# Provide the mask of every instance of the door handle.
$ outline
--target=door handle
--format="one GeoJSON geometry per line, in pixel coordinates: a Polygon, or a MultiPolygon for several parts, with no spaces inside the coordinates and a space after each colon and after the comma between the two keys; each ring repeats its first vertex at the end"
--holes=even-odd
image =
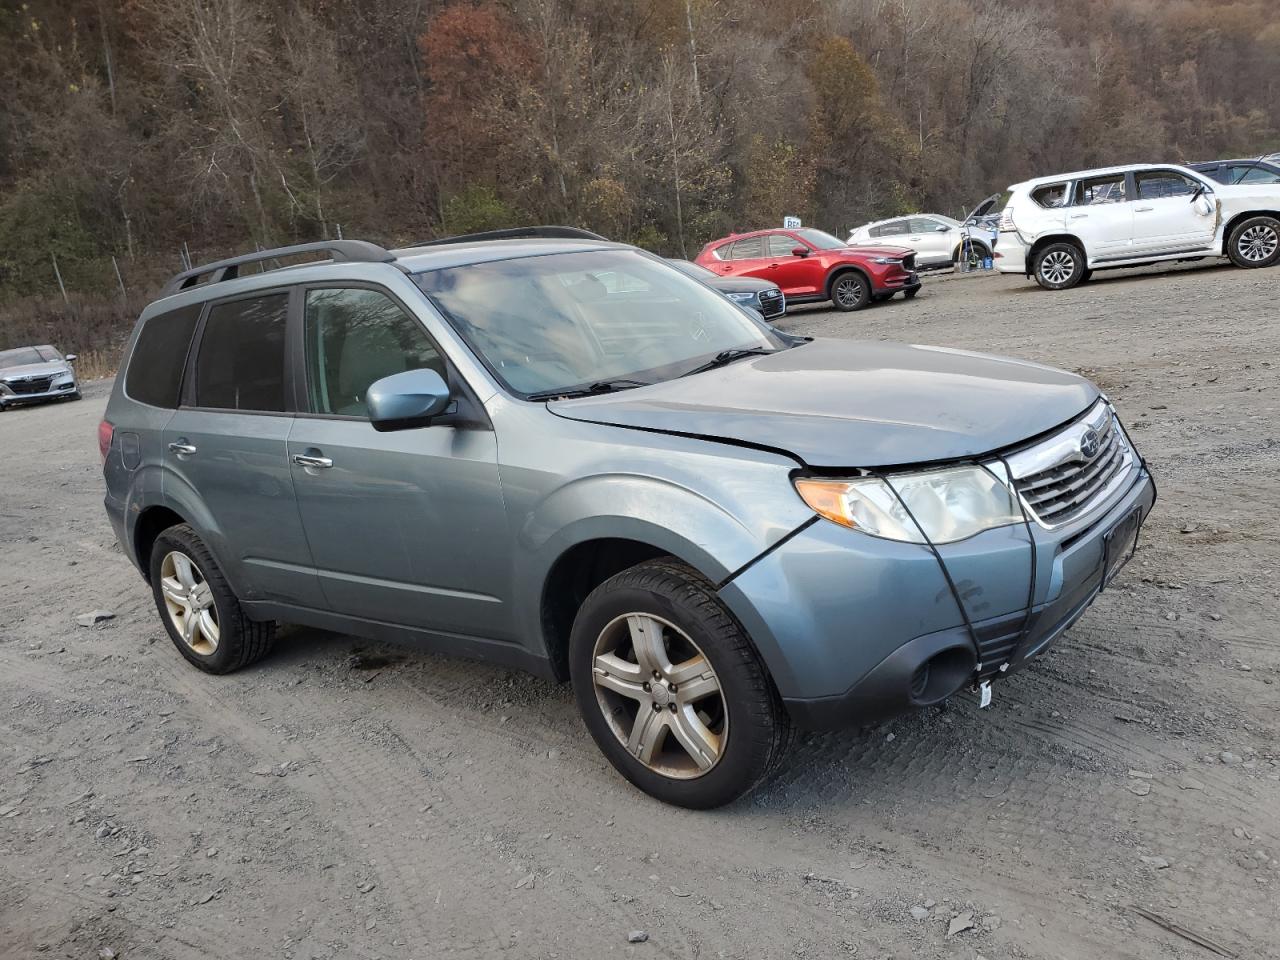
{"type": "Polygon", "coordinates": [[[1086,213],[1081,213],[1075,214],[1070,215],[1070,219],[1079,219],[1088,218],[1089,215],[1086,213]]]}
{"type": "Polygon", "coordinates": [[[772,263],[769,265],[769,269],[777,269],[780,265],[776,263],[772,263]]]}
{"type": "Polygon", "coordinates": [[[1135,207],[1135,212],[1149,212],[1155,208],[1148,206],[1143,206],[1141,207],[1135,207]]]}
{"type": "Polygon", "coordinates": [[[182,456],[194,455],[197,451],[197,447],[189,442],[186,438],[182,438],[168,444],[168,449],[175,454],[182,456]]]}
{"type": "Polygon", "coordinates": [[[291,458],[293,463],[305,467],[323,469],[327,469],[333,467],[333,460],[327,457],[315,455],[299,454],[294,454],[291,458]]]}

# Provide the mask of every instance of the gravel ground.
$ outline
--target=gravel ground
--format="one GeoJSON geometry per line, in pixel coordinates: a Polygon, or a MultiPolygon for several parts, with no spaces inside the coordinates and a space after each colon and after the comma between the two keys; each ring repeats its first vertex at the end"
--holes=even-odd
{"type": "Polygon", "coordinates": [[[1112,395],[1158,475],[1161,496],[1138,555],[1117,584],[1038,664],[997,687],[993,708],[980,712],[973,696],[874,729],[805,737],[777,780],[733,807],[704,815],[662,807],[627,786],[597,753],[575,715],[570,690],[483,664],[416,655],[338,635],[288,629],[270,660],[230,677],[205,677],[172,651],[143,582],[117,550],[103,514],[94,434],[110,383],[89,383],[84,402],[16,410],[0,418],[0,957],[367,958],[557,957],[1204,958],[1215,954],[1140,914],[1142,909],[1245,960],[1277,956],[1280,838],[1280,592],[1280,459],[1277,300],[1280,272],[1200,267],[1098,280],[1071,292],[1050,295],[1015,277],[930,278],[920,296],[849,315],[801,307],[783,326],[823,336],[890,338],[1016,355],[1087,372],[1112,395]],[[84,628],[75,618],[98,607],[115,618],[84,628]]]}

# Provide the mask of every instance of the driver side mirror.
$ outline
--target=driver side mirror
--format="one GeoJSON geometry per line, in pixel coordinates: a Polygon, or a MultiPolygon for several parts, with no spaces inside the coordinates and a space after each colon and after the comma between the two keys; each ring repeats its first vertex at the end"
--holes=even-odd
{"type": "Polygon", "coordinates": [[[808,248],[799,244],[798,246],[794,247],[791,252],[793,256],[800,257],[807,257],[810,252],[808,248]]]}
{"type": "Polygon", "coordinates": [[[77,354],[65,354],[64,360],[69,363],[74,362],[77,358],[77,354]]]}
{"type": "Polygon", "coordinates": [[[451,402],[449,387],[439,373],[430,369],[417,369],[387,376],[373,383],[367,390],[366,401],[370,421],[376,431],[385,432],[430,426],[433,418],[445,413],[451,402]]]}
{"type": "Polygon", "coordinates": [[[940,233],[946,233],[950,231],[950,228],[944,225],[939,225],[935,227],[935,232],[940,233]]]}

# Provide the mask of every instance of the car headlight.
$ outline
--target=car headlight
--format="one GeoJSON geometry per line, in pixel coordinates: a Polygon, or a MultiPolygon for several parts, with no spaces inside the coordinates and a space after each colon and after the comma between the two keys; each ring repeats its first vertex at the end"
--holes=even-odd
{"type": "Polygon", "coordinates": [[[987,470],[977,465],[895,475],[884,479],[869,477],[847,480],[796,478],[794,487],[806,504],[821,516],[836,523],[878,537],[910,543],[925,543],[925,536],[934,543],[948,543],[962,540],[985,530],[1022,522],[1024,517],[1008,487],[987,470]],[[920,528],[910,519],[913,514],[920,528]]]}
{"type": "Polygon", "coordinates": [[[903,258],[884,257],[874,257],[872,262],[883,265],[894,264],[903,264],[903,258]]]}
{"type": "Polygon", "coordinates": [[[749,292],[730,292],[725,295],[730,299],[739,303],[750,303],[756,299],[756,294],[749,292]]]}

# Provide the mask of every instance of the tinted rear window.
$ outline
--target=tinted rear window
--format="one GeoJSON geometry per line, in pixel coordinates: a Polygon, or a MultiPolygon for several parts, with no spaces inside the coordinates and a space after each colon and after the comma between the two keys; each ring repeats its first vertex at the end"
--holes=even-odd
{"type": "Polygon", "coordinates": [[[286,323],[288,295],[281,293],[218,304],[211,308],[205,327],[196,364],[196,405],[201,407],[270,412],[285,411],[284,369],[286,323]]]}
{"type": "Polygon", "coordinates": [[[139,335],[126,371],[125,392],[131,399],[157,407],[174,408],[178,405],[182,375],[194,330],[202,308],[200,303],[173,311],[155,315],[146,321],[139,335]]]}

